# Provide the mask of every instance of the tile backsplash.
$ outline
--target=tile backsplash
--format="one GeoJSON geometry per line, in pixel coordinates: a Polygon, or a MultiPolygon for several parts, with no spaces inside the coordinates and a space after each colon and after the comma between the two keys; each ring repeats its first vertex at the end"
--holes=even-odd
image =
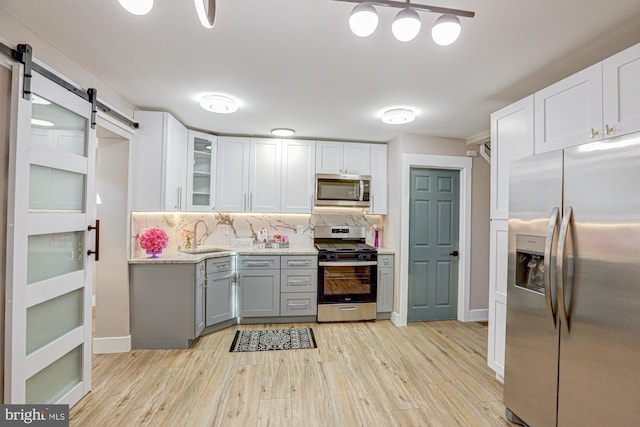
{"type": "Polygon", "coordinates": [[[385,216],[377,215],[334,213],[297,214],[222,213],[168,212],[131,212],[131,258],[144,256],[144,252],[139,245],[139,237],[146,228],[157,227],[164,229],[169,237],[169,245],[166,249],[167,252],[175,252],[192,244],[193,227],[201,219],[205,225],[199,223],[197,232],[198,246],[231,247],[232,239],[243,238],[251,238],[255,242],[261,229],[266,229],[270,237],[277,233],[287,235],[291,247],[308,247],[313,245],[313,230],[316,225],[358,225],[367,227],[367,242],[373,244],[373,233],[370,226],[384,224],[385,216]]]}

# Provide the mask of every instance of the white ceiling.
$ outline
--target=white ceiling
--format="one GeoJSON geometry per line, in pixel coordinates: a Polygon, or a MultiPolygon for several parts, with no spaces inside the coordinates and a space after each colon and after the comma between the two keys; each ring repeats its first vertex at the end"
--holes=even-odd
{"type": "Polygon", "coordinates": [[[301,138],[388,141],[401,132],[468,139],[489,130],[489,113],[640,41],[640,0],[483,0],[433,0],[427,4],[476,11],[475,18],[461,18],[463,31],[459,41],[448,47],[439,47],[430,39],[430,28],[437,15],[421,12],[423,27],[417,39],[406,43],[396,41],[391,34],[391,21],[398,10],[378,7],[380,22],[377,30],[370,38],[358,38],[350,32],[347,22],[353,4],[326,0],[218,0],[216,26],[209,31],[200,26],[192,0],[156,0],[154,8],[147,16],[133,16],[120,7],[117,0],[0,0],[0,9],[56,47],[140,109],[168,110],[189,127],[217,133],[267,136],[273,127],[293,127],[301,138]],[[218,115],[201,110],[196,101],[199,95],[210,92],[228,93],[240,101],[240,111],[232,115],[218,115]],[[393,126],[381,123],[378,116],[387,106],[414,106],[419,113],[414,123],[393,126]]]}

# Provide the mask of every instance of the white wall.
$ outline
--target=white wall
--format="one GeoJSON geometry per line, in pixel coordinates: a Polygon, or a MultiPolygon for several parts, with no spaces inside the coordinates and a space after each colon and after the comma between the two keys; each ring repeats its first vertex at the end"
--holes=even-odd
{"type": "MultiPolygon", "coordinates": [[[[402,155],[409,154],[459,156],[466,156],[466,152],[469,148],[464,140],[406,134],[402,134],[388,143],[389,201],[389,211],[387,217],[385,233],[385,245],[400,254],[401,243],[402,165],[402,155]]],[[[489,177],[490,165],[480,157],[473,157],[471,207],[471,261],[470,310],[484,310],[488,309],[489,287],[489,195],[490,181],[489,177]]],[[[400,312],[400,279],[401,263],[406,261],[399,257],[396,262],[395,277],[394,312],[400,312]]]]}
{"type": "Polygon", "coordinates": [[[13,48],[20,43],[32,45],[34,60],[69,81],[84,89],[91,88],[97,88],[99,100],[127,117],[133,117],[134,106],[87,70],[49,43],[8,15],[0,8],[0,41],[13,48]]]}

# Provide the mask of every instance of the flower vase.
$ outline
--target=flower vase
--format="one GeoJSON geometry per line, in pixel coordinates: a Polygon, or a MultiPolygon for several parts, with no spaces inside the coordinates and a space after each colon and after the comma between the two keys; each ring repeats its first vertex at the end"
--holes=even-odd
{"type": "Polygon", "coordinates": [[[377,249],[379,246],[379,230],[375,230],[375,234],[374,245],[377,249]]]}
{"type": "Polygon", "coordinates": [[[162,253],[162,249],[160,249],[156,251],[148,250],[147,249],[146,253],[151,255],[151,257],[149,258],[154,259],[159,257],[157,255],[162,253]]]}

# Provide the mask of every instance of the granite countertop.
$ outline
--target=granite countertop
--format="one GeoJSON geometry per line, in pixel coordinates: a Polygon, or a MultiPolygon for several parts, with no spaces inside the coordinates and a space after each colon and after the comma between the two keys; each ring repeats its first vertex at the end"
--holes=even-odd
{"type": "MultiPolygon", "coordinates": [[[[206,252],[195,254],[190,254],[177,251],[176,250],[163,252],[158,258],[151,259],[148,255],[142,257],[132,258],[128,260],[129,264],[169,264],[174,263],[178,264],[185,263],[197,263],[206,259],[213,258],[236,255],[253,255],[258,256],[263,255],[267,256],[272,255],[317,255],[317,250],[313,247],[302,246],[296,247],[272,249],[273,248],[264,249],[260,249],[256,247],[246,248],[220,248],[225,250],[222,252],[206,252]]],[[[385,248],[378,248],[378,255],[394,255],[395,251],[385,248]]]]}
{"type": "Polygon", "coordinates": [[[205,259],[236,255],[317,255],[317,250],[313,247],[296,247],[272,249],[260,249],[255,246],[250,248],[221,248],[226,250],[219,252],[207,252],[192,254],[185,253],[174,250],[164,252],[156,258],[152,259],[147,255],[142,257],[132,258],[128,260],[129,264],[146,264],[197,263],[205,259]]]}

